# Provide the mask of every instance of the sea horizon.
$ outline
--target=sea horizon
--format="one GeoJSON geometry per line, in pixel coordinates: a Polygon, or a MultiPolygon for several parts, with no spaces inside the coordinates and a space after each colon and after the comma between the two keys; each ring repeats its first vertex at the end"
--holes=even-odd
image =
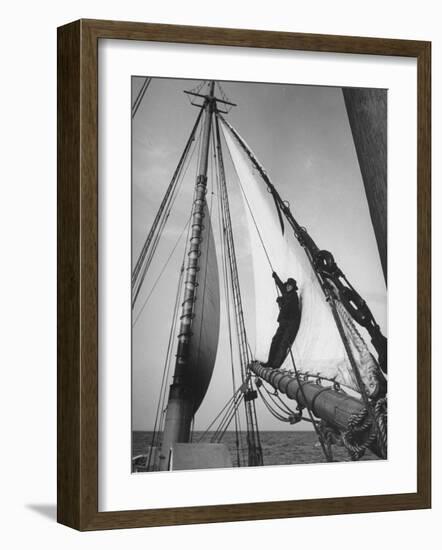
{"type": "MultiPolygon", "coordinates": [[[[295,430],[260,430],[260,437],[263,454],[264,466],[277,465],[310,464],[327,462],[315,431],[295,430]]],[[[225,431],[224,436],[220,442],[225,444],[228,448],[231,456],[233,467],[247,466],[247,448],[245,436],[245,431],[238,432],[238,442],[235,430],[225,431]]],[[[153,431],[132,430],[132,458],[147,453],[151,444],[153,431]]],[[[344,446],[332,445],[334,462],[348,462],[352,461],[344,446]]],[[[193,431],[192,443],[202,442],[209,443],[216,432],[193,431]]],[[[368,450],[360,460],[378,460],[379,458],[368,450]]]]}

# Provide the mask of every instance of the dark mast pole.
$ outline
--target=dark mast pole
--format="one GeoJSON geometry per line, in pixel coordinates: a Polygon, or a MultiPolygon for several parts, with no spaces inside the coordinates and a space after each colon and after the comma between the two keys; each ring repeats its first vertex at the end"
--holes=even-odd
{"type": "Polygon", "coordinates": [[[206,204],[207,180],[207,173],[212,120],[216,105],[214,94],[215,82],[211,81],[209,94],[205,96],[205,116],[198,173],[196,180],[195,195],[192,211],[192,222],[184,286],[184,296],[181,315],[174,375],[169,394],[159,465],[159,470],[168,470],[170,451],[175,442],[188,442],[190,438],[190,431],[194,408],[194,400],[193,391],[188,374],[189,345],[192,334],[191,330],[199,265],[200,250],[204,228],[204,211],[206,204]]]}

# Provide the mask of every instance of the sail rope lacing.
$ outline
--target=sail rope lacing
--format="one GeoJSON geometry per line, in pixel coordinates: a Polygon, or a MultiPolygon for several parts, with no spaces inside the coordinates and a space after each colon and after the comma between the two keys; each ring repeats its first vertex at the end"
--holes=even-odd
{"type": "MultiPolygon", "coordinates": [[[[202,283],[204,287],[203,294],[201,298],[202,304],[201,319],[200,328],[198,336],[198,347],[196,364],[200,365],[201,349],[201,345],[200,347],[202,333],[204,325],[204,317],[205,309],[204,305],[206,299],[207,281],[209,262],[207,261],[204,267],[204,271],[203,278],[204,282],[202,283]]],[[[206,256],[208,255],[208,251],[210,244],[213,230],[212,225],[212,221],[209,221],[206,231],[207,235],[203,238],[207,243],[202,242],[202,246],[206,246],[206,256]]],[[[209,212],[209,220],[212,220],[213,200],[214,196],[213,189],[213,177],[212,166],[211,168],[212,177],[210,179],[211,190],[209,212]]],[[[198,275],[197,289],[194,296],[194,302],[198,297],[198,290],[201,285],[201,270],[198,275]]],[[[200,248],[200,254],[203,252],[200,248]]],[[[206,200],[206,208],[207,206],[207,197],[206,200]]]]}
{"type": "MultiPolygon", "coordinates": [[[[173,315],[174,315],[170,330],[169,338],[173,338],[176,336],[177,328],[177,324],[179,319],[178,314],[184,291],[183,284],[185,272],[185,260],[188,248],[189,238],[191,230],[191,224],[188,224],[185,242],[186,244],[183,251],[180,273],[177,286],[177,299],[178,301],[175,307],[173,315]]],[[[167,391],[167,385],[164,385],[163,394],[161,403],[160,433],[163,429],[163,426],[167,409],[166,403],[167,391]]],[[[170,353],[168,365],[168,370],[166,376],[166,381],[169,380],[169,376],[172,359],[172,355],[170,353]]],[[[194,190],[193,201],[196,193],[196,190],[194,190]]]]}

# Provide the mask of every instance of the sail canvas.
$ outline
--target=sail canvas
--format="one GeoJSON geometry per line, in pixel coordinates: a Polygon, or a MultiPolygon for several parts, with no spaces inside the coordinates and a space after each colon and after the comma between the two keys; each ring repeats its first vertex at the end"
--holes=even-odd
{"type": "MultiPolygon", "coordinates": [[[[335,197],[343,194],[359,201],[366,201],[362,184],[357,191],[352,186],[359,173],[351,135],[341,118],[346,116],[341,90],[239,83],[228,84],[241,99],[244,116],[236,116],[235,105],[219,81],[194,82],[192,88],[183,81],[138,78],[134,92],[134,197],[134,212],[144,227],[135,233],[132,301],[135,336],[133,471],[142,472],[259,465],[386,458],[386,385],[379,384],[378,350],[383,337],[377,325],[361,325],[361,320],[375,321],[369,310],[353,311],[365,304],[346,278],[320,272],[316,255],[321,246],[336,253],[345,268],[352,255],[342,247],[341,226],[370,228],[369,214],[358,204],[346,222],[335,197]],[[273,429],[284,430],[286,441],[307,431],[318,440],[306,456],[265,456],[273,429]],[[316,111],[318,97],[333,111],[333,130],[348,141],[338,149],[320,129],[329,119],[316,111]],[[292,342],[278,341],[280,363],[269,361],[279,330],[296,318],[297,333],[292,342]],[[286,280],[295,279],[296,317],[281,318],[286,280]],[[333,175],[318,162],[302,172],[298,164],[308,167],[309,154],[323,141],[333,175]],[[298,120],[300,113],[316,120],[320,134],[314,132],[300,156],[307,121],[298,120]],[[147,178],[154,183],[152,197],[140,194],[147,178]],[[314,196],[315,178],[321,178],[323,195],[314,196]],[[275,181],[271,181],[264,166],[271,158],[275,181]],[[272,126],[277,102],[284,104],[277,123],[272,126]],[[305,112],[291,107],[294,100],[304,102],[305,112]],[[342,184],[342,158],[350,163],[342,184]],[[266,153],[258,160],[251,147],[266,153]],[[345,288],[351,304],[343,300],[342,284],[345,288]],[[154,138],[160,145],[149,150],[154,138]],[[248,104],[256,110],[251,119],[248,104]],[[152,221],[150,229],[145,225],[149,216],[152,221]],[[276,147],[280,133],[285,137],[276,147]],[[342,219],[336,220],[336,207],[342,219]]],[[[367,260],[354,271],[360,275],[371,260],[367,260]]],[[[350,243],[370,243],[373,235],[350,243]]],[[[361,258],[366,249],[358,247],[361,258]]]]}
{"type": "MultiPolygon", "coordinates": [[[[357,389],[343,343],[338,331],[329,306],[305,251],[290,230],[282,230],[271,194],[267,191],[265,183],[235,139],[227,126],[223,125],[223,133],[237,173],[248,224],[253,263],[256,317],[255,356],[259,361],[266,362],[272,338],[275,331],[275,322],[278,316],[277,291],[271,276],[273,269],[283,281],[292,276],[297,282],[299,291],[301,310],[301,324],[292,349],[298,371],[315,373],[338,381],[357,389]]],[[[291,356],[288,356],[283,366],[292,368],[291,356]]]]}

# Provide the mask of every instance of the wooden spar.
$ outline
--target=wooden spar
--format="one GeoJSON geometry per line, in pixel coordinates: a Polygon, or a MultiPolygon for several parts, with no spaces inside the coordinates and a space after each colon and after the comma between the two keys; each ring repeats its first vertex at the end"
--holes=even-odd
{"type": "MultiPolygon", "coordinates": [[[[295,375],[287,372],[262,366],[260,362],[254,361],[249,366],[250,370],[261,379],[266,381],[274,388],[297,402],[300,407],[310,409],[314,415],[339,432],[347,432],[352,419],[364,413],[365,406],[364,402],[342,391],[338,391],[332,386],[325,386],[312,381],[305,381],[299,384],[295,375]]],[[[371,451],[381,458],[384,458],[383,451],[375,441],[370,447],[371,451]]]]}
{"type": "Polygon", "coordinates": [[[162,445],[159,457],[159,470],[168,470],[168,460],[170,451],[175,443],[189,441],[194,408],[194,400],[193,391],[188,373],[189,346],[192,335],[191,328],[194,309],[195,296],[199,266],[199,259],[204,229],[204,211],[206,202],[208,158],[213,114],[215,107],[214,88],[215,82],[211,82],[209,95],[205,99],[205,116],[199,165],[195,188],[195,195],[192,212],[192,227],[189,244],[189,250],[187,258],[185,288],[181,314],[175,368],[173,379],[170,389],[164,428],[162,445]]]}
{"type": "Polygon", "coordinates": [[[266,381],[273,387],[291,399],[295,400],[302,408],[309,408],[317,418],[319,418],[341,431],[347,429],[349,421],[352,415],[361,413],[364,408],[364,404],[361,400],[347,394],[342,391],[337,391],[331,386],[325,386],[314,381],[306,381],[302,383],[302,389],[294,374],[262,366],[260,362],[254,362],[249,365],[251,371],[259,377],[266,381]]]}

